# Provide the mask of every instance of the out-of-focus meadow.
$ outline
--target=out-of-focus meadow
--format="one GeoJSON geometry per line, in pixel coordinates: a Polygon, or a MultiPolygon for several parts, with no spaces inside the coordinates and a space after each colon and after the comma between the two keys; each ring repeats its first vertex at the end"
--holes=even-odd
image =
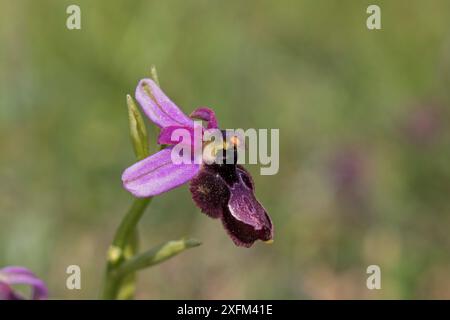
{"type": "MultiPolygon", "coordinates": [[[[121,187],[121,171],[135,161],[129,138],[125,94],[133,93],[138,80],[149,75],[152,63],[157,67],[162,88],[187,113],[204,104],[215,109],[222,128],[280,128],[280,172],[275,176],[260,176],[258,165],[248,166],[254,177],[257,195],[270,214],[276,227],[274,244],[256,243],[251,249],[235,248],[219,221],[208,218],[193,205],[187,186],[155,198],[140,225],[142,249],[173,239],[192,237],[203,241],[203,245],[139,274],[138,298],[232,298],[279,299],[354,298],[450,298],[450,131],[449,126],[450,86],[450,3],[446,1],[376,1],[382,11],[382,31],[369,31],[366,27],[366,7],[374,1],[118,1],[0,1],[0,265],[26,265],[49,283],[51,298],[96,298],[101,281],[106,251],[114,232],[133,198],[121,187]],[[66,290],[66,266],[76,264],[82,268],[82,290],[66,290]],[[70,31],[66,28],[66,7],[72,3],[81,6],[82,29],[70,31]],[[382,274],[382,289],[370,291],[366,286],[366,266],[379,264],[382,274]]],[[[156,150],[154,126],[148,124],[152,148],[156,150]]]]}

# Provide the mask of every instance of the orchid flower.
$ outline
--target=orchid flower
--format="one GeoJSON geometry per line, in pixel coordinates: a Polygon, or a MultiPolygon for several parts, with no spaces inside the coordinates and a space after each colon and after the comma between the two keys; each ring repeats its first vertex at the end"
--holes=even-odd
{"type": "Polygon", "coordinates": [[[22,300],[25,298],[23,296],[13,290],[12,285],[16,285],[21,284],[30,286],[32,289],[32,293],[31,298],[34,300],[42,300],[47,299],[48,295],[48,291],[46,286],[44,282],[38,278],[29,270],[27,268],[15,266],[11,266],[0,269],[0,300],[22,300]]]}
{"type": "Polygon", "coordinates": [[[257,240],[270,241],[273,237],[273,228],[271,220],[266,211],[256,198],[254,194],[254,184],[249,172],[237,163],[236,143],[232,143],[222,155],[227,156],[230,150],[234,158],[231,163],[221,164],[215,163],[209,164],[204,161],[189,163],[174,163],[171,156],[172,148],[180,142],[172,140],[172,133],[177,129],[184,129],[191,133],[195,131],[194,119],[199,119],[206,122],[206,129],[218,129],[218,123],[213,110],[203,107],[194,110],[188,118],[164,93],[155,82],[150,79],[144,79],[139,82],[135,95],[145,115],[161,129],[157,143],[170,146],[136,163],[124,171],[122,178],[124,188],[139,198],[151,197],[168,191],[190,181],[190,189],[194,202],[204,213],[213,218],[221,219],[226,230],[236,245],[240,246],[249,247],[257,240]]]}

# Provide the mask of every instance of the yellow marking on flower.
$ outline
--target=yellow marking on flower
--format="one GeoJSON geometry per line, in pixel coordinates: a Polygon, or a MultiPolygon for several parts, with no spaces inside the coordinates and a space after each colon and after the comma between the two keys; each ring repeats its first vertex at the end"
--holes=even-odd
{"type": "Polygon", "coordinates": [[[273,244],[274,242],[274,240],[273,239],[269,239],[271,240],[264,241],[264,243],[269,244],[273,244]]]}
{"type": "Polygon", "coordinates": [[[219,153],[234,147],[239,146],[240,142],[239,138],[236,136],[232,136],[229,141],[221,141],[223,140],[217,141],[210,141],[206,142],[203,146],[205,151],[206,149],[207,151],[208,152],[203,152],[203,160],[207,161],[208,162],[213,162],[216,158],[219,153]]]}

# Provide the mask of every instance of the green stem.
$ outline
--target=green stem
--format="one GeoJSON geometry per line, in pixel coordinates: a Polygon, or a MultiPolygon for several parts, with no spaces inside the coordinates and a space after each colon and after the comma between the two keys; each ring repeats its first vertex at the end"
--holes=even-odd
{"type": "Polygon", "coordinates": [[[153,198],[149,197],[151,198],[135,198],[131,207],[125,216],[116,232],[113,242],[113,246],[123,250],[128,242],[145,210],[153,198]]]}
{"type": "Polygon", "coordinates": [[[139,221],[152,198],[135,198],[131,207],[125,216],[116,232],[112,245],[109,249],[108,254],[108,260],[102,295],[103,299],[116,299],[118,294],[123,277],[114,276],[113,273],[117,266],[124,260],[125,256],[124,256],[126,247],[132,236],[136,231],[136,227],[139,221]]]}
{"type": "MultiPolygon", "coordinates": [[[[136,289],[136,280],[137,276],[135,272],[134,272],[123,276],[123,277],[120,283],[120,286],[117,292],[117,299],[122,300],[128,300],[133,299],[136,289]]],[[[125,261],[133,257],[138,254],[139,246],[139,238],[138,229],[137,227],[131,235],[130,239],[127,244],[124,251],[124,255],[125,261]]]]}

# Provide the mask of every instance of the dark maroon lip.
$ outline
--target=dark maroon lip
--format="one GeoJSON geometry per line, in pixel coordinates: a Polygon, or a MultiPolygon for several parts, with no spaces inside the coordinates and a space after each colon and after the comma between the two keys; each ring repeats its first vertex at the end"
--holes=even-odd
{"type": "Polygon", "coordinates": [[[239,246],[248,247],[252,246],[256,240],[267,241],[273,239],[273,226],[271,220],[266,211],[256,198],[254,192],[254,185],[252,177],[242,166],[234,164],[213,164],[211,165],[204,165],[197,176],[192,179],[190,183],[190,190],[195,204],[206,214],[212,218],[221,219],[225,229],[235,244],[239,246]]]}

